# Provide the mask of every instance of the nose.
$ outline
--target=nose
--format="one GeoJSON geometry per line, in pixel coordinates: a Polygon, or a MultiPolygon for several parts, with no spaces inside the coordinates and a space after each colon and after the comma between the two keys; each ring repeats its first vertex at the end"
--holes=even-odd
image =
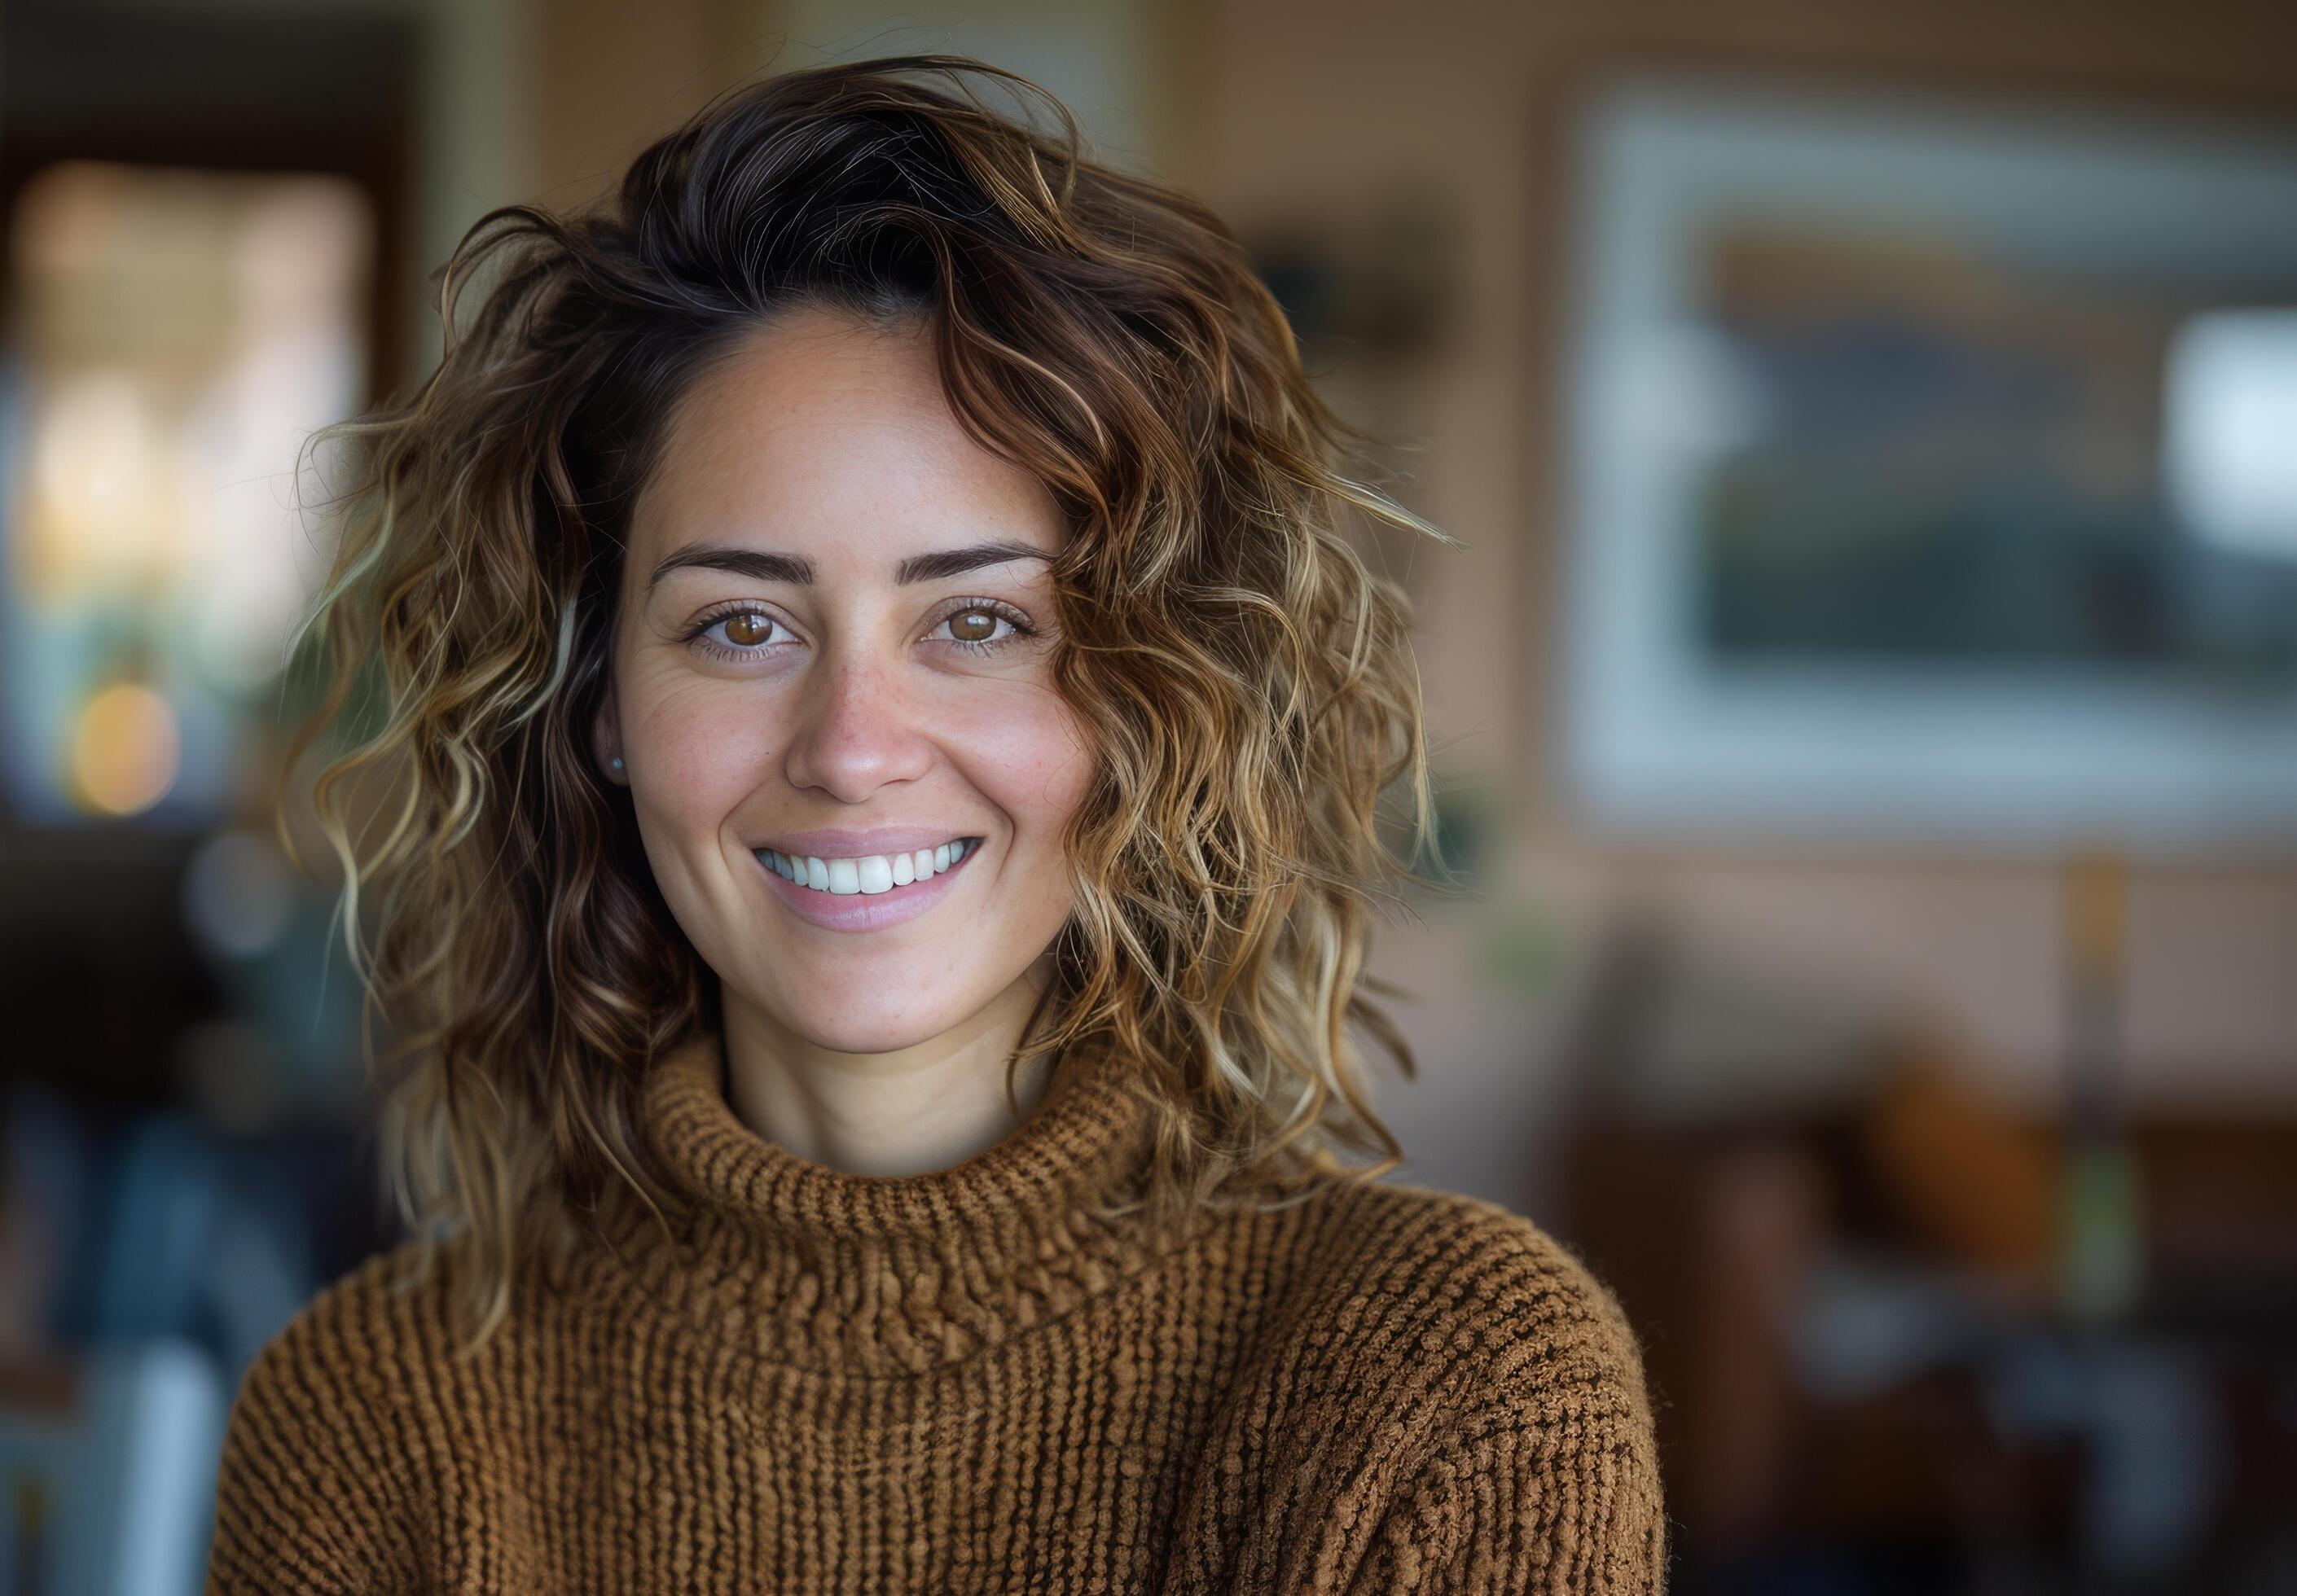
{"type": "Polygon", "coordinates": [[[885,785],[918,778],[929,768],[932,753],[927,728],[903,681],[899,663],[850,651],[826,654],[810,668],[798,695],[798,715],[784,755],[785,776],[794,786],[818,789],[846,803],[861,803],[885,785]]]}

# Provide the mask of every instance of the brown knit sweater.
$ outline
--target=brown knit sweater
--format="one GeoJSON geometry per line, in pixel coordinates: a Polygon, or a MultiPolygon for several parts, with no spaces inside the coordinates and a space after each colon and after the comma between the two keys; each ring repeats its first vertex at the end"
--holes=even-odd
{"type": "Polygon", "coordinates": [[[952,1169],[897,1180],[848,1174],[802,1158],[751,1132],[724,1099],[721,1049],[706,1038],[664,1060],[647,1082],[642,1127],[697,1200],[677,1213],[675,1246],[635,1206],[573,1290],[520,1289],[510,1320],[473,1360],[453,1357],[442,1272],[411,1292],[387,1288],[385,1254],[327,1288],[271,1341],[245,1373],[227,1424],[207,1592],[1660,1592],[1667,1543],[1639,1349],[1610,1296],[1567,1250],[1527,1222],[1485,1202],[1387,1182],[1345,1188],[1270,1213],[1202,1214],[1166,1230],[1090,1220],[1077,1204],[1095,1189],[1131,1189],[1148,1156],[1147,1120],[1107,1068],[1062,1079],[1038,1110],[997,1146],[952,1169]]]}

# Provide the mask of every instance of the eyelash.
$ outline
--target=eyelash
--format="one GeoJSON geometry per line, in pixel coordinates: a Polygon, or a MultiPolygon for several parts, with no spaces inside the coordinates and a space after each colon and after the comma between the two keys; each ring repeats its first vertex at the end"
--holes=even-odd
{"type": "MultiPolygon", "coordinates": [[[[1000,601],[990,599],[967,599],[949,609],[933,623],[936,627],[957,617],[978,612],[990,614],[1008,622],[1013,629],[1007,637],[992,639],[946,639],[956,646],[984,656],[998,653],[1008,646],[1034,637],[1037,632],[1021,612],[1000,601]]],[[[785,631],[789,629],[778,619],[753,604],[735,603],[704,614],[686,635],[684,641],[715,657],[730,661],[754,657],[765,651],[762,646],[743,647],[718,642],[707,637],[707,632],[734,618],[752,614],[785,631]]]]}

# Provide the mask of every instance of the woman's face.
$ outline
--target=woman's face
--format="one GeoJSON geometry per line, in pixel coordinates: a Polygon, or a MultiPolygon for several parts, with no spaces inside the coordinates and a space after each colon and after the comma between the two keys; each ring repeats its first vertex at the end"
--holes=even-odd
{"type": "Polygon", "coordinates": [[[723,983],[726,1004],[833,1051],[881,1054],[960,1028],[1028,975],[1072,909],[1060,835],[1091,774],[1083,730],[1050,679],[1055,598],[1045,563],[1067,536],[1058,508],[1041,481],[973,442],[946,407],[925,328],[875,333],[834,312],[791,311],[688,390],[633,515],[608,694],[596,732],[602,763],[619,753],[652,872],[678,923],[723,983]]]}

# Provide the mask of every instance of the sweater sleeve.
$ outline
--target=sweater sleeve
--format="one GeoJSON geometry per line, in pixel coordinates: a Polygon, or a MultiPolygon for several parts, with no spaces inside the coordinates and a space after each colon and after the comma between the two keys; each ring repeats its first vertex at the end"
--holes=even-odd
{"type": "Polygon", "coordinates": [[[1652,1419],[1640,1345],[1617,1299],[1573,1254],[1521,1222],[1505,1222],[1484,1249],[1487,1261],[1461,1297],[1476,1305],[1451,1333],[1454,1354],[1436,1360],[1451,1398],[1423,1428],[1415,1457],[1399,1471],[1346,1588],[1353,1596],[1664,1596],[1669,1544],[1652,1419]]]}
{"type": "Polygon", "coordinates": [[[1348,1589],[1351,1596],[1665,1596],[1667,1531],[1648,1419],[1629,1407],[1584,1413],[1558,1422],[1532,1423],[1515,1414],[1463,1425],[1388,1505],[1348,1589]]]}
{"type": "Polygon", "coordinates": [[[413,1454],[393,1433],[389,1400],[376,1386],[387,1367],[379,1345],[357,1334],[364,1295],[346,1284],[324,1294],[273,1338],[248,1366],[233,1402],[223,1442],[204,1596],[296,1592],[372,1596],[415,1588],[411,1541],[405,1515],[413,1454]]]}

